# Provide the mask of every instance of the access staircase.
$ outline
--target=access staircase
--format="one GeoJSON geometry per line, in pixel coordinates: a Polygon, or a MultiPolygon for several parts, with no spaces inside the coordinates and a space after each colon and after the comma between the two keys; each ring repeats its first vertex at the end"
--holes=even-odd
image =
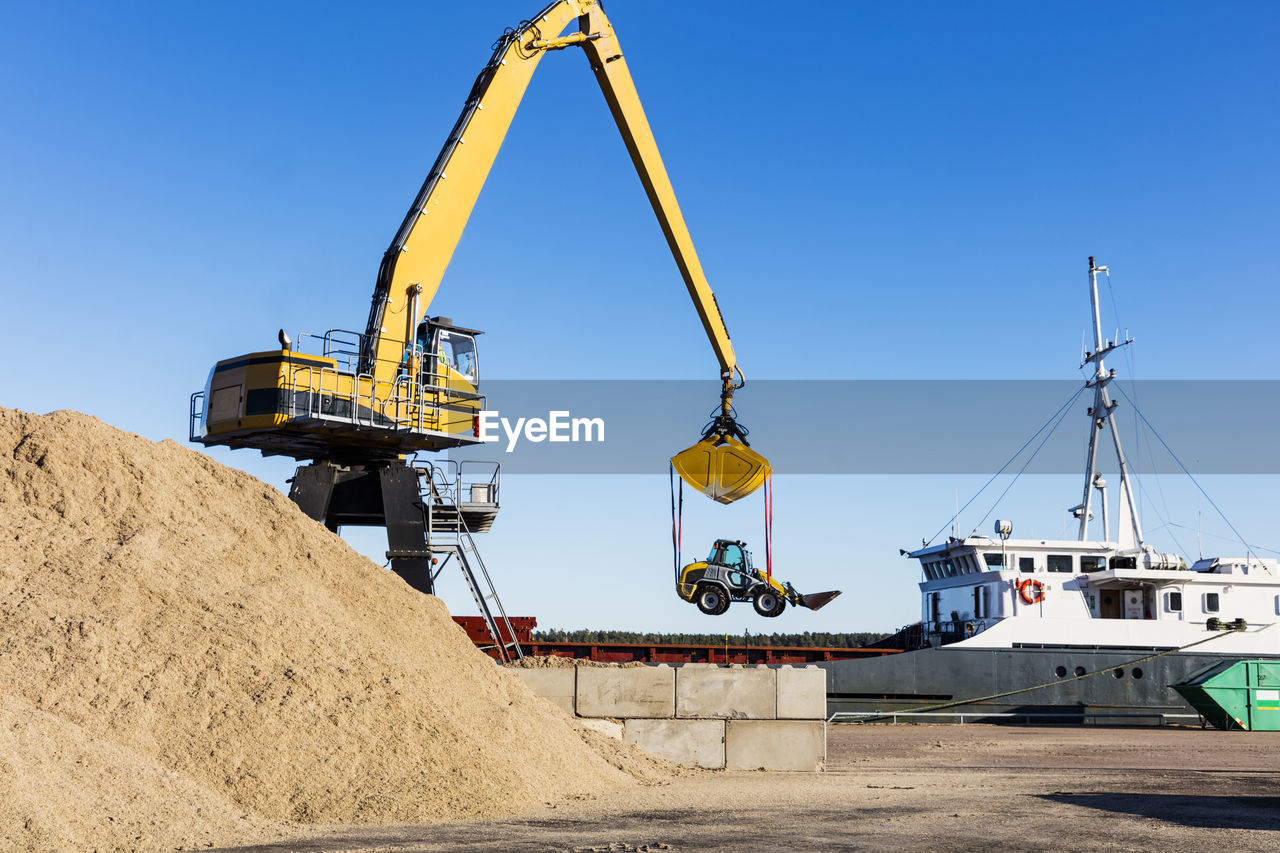
{"type": "Polygon", "coordinates": [[[472,535],[490,530],[499,508],[500,463],[417,462],[411,464],[418,473],[421,485],[421,502],[426,523],[428,552],[442,556],[432,577],[438,577],[452,558],[456,561],[480,612],[499,658],[503,663],[524,658],[524,654],[472,535]]]}

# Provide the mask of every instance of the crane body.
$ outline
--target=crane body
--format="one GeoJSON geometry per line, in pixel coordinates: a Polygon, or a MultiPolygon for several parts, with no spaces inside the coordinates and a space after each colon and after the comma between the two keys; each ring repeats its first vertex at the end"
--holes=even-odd
{"type": "Polygon", "coordinates": [[[193,438],[205,444],[246,447],[303,460],[383,463],[417,451],[435,451],[477,443],[476,417],[486,401],[478,392],[474,332],[452,327],[450,321],[426,317],[465,226],[538,63],[546,53],[576,46],[584,51],[639,176],[719,364],[722,390],[720,411],[704,440],[672,460],[683,478],[717,500],[758,487],[768,472],[768,462],[749,448],[732,414],[731,399],[743,383],[727,328],[701,266],[614,30],[596,0],[559,0],[502,37],[475,82],[462,112],[380,263],[368,320],[363,334],[333,329],[319,337],[314,355],[284,348],[225,359],[216,365],[204,392],[192,396],[193,438]],[[561,35],[576,20],[579,31],[561,35]]]}
{"type": "Polygon", "coordinates": [[[585,52],[718,361],[721,386],[719,411],[697,444],[672,458],[673,467],[693,486],[725,504],[757,489],[769,475],[769,462],[746,445],[746,430],[736,423],[731,397],[744,384],[725,323],[700,263],[614,31],[597,0],[555,0],[532,19],[504,32],[472,87],[462,111],[380,263],[364,332],[332,329],[322,335],[305,335],[295,344],[281,329],[280,347],[217,361],[204,390],[191,395],[191,439],[209,446],[256,449],[267,455],[286,455],[304,463],[293,480],[291,496],[304,511],[335,529],[345,523],[387,526],[391,567],[418,589],[431,593],[430,522],[421,521],[420,469],[411,468],[406,459],[421,451],[438,451],[480,443],[479,416],[487,403],[480,390],[476,338],[481,333],[428,313],[459,240],[533,74],[545,54],[573,47],[585,52]]]}

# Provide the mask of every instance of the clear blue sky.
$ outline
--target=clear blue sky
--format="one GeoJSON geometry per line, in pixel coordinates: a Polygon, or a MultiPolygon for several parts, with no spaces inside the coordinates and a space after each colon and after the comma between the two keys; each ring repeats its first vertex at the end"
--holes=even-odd
{"type": "MultiPolygon", "coordinates": [[[[615,0],[607,4],[699,250],[749,378],[1070,378],[1086,322],[1085,257],[1112,267],[1118,323],[1139,338],[1133,364],[1141,378],[1278,378],[1275,337],[1280,295],[1280,111],[1276,107],[1280,7],[1272,3],[657,3],[615,0]]],[[[474,4],[171,4],[9,3],[0,14],[0,181],[1,405],[40,412],[72,407],[152,438],[185,438],[187,398],[217,359],[272,346],[276,329],[362,328],[377,264],[500,31],[539,10],[539,0],[474,4]]],[[[483,330],[481,364],[489,378],[705,378],[716,366],[604,104],[581,55],[565,50],[542,62],[432,309],[483,330]]],[[[824,611],[765,622],[743,608],[709,621],[670,592],[665,478],[510,478],[503,517],[482,546],[511,612],[539,616],[542,626],[693,630],[890,630],[917,617],[916,572],[896,550],[932,533],[980,478],[778,478],[778,561],[800,588],[844,587],[847,595],[824,611]]],[[[1277,483],[1257,476],[1217,482],[1214,494],[1252,538],[1271,545],[1277,483]]],[[[1055,535],[1079,488],[1073,478],[1043,478],[1009,512],[1024,534],[1055,535]]],[[[758,503],[695,507],[689,537],[760,539],[758,503]]],[[[282,487],[292,465],[245,452],[212,454],[282,487]]],[[[803,414],[819,441],[839,437],[818,411],[803,414]]],[[[442,593],[457,613],[470,610],[460,586],[442,593]]],[[[382,543],[354,537],[369,554],[382,543]]]]}

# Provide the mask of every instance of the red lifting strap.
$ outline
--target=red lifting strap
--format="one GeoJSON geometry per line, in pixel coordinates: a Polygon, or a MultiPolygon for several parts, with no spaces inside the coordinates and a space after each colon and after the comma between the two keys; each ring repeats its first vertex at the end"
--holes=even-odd
{"type": "Polygon", "coordinates": [[[773,511],[772,476],[766,478],[763,491],[765,507],[765,538],[766,574],[768,578],[772,578],[772,557],[773,511]]]}
{"type": "Polygon", "coordinates": [[[683,479],[679,479],[677,484],[673,465],[669,465],[669,477],[671,492],[673,556],[675,579],[679,584],[682,556],[682,526],[683,504],[683,479]]]}

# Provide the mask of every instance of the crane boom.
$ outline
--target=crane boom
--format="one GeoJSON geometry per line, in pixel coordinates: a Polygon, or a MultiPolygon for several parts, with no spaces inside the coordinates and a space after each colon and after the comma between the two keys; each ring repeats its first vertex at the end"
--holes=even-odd
{"type": "Polygon", "coordinates": [[[596,0],[556,0],[534,18],[505,33],[472,88],[462,112],[381,262],[366,331],[362,368],[375,376],[379,365],[396,365],[431,303],[535,69],[545,52],[577,45],[584,50],[652,206],[720,366],[722,382],[731,387],[737,367],[731,340],[717,303],[702,268],[612,25],[596,0]],[[577,18],[578,33],[559,35],[577,18]]]}

